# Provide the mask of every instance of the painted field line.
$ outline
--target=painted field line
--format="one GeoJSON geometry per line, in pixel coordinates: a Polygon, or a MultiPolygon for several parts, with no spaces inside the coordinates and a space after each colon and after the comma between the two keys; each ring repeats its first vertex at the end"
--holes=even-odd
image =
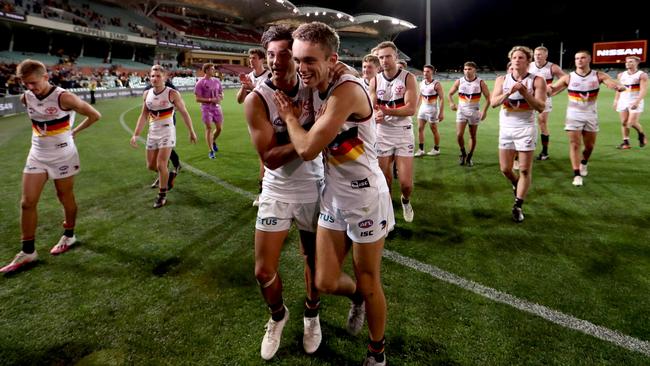
{"type": "Polygon", "coordinates": [[[385,249],[383,256],[395,262],[420,272],[426,273],[435,278],[454,285],[497,302],[508,305],[520,310],[537,316],[564,327],[576,330],[627,349],[650,356],[650,343],[592,323],[529,301],[521,299],[500,291],[463,278],[454,274],[405,256],[393,251],[385,249]]]}
{"type": "MultiPolygon", "coordinates": [[[[542,318],[548,321],[566,328],[572,329],[619,346],[623,348],[650,356],[650,343],[592,323],[529,301],[521,299],[500,291],[463,278],[434,266],[423,263],[390,250],[384,249],[383,257],[419,272],[428,274],[434,278],[454,285],[494,301],[501,303],[542,318]]],[[[193,167],[187,163],[183,163],[183,167],[196,174],[234,192],[238,193],[249,199],[253,199],[255,195],[230,184],[218,178],[193,167]]],[[[122,127],[130,134],[134,133],[126,124],[123,116],[131,110],[140,107],[136,106],[125,111],[119,116],[122,127]]],[[[141,136],[139,141],[144,142],[141,136]]]]}
{"type": "MultiPolygon", "coordinates": [[[[231,191],[239,194],[250,199],[251,201],[255,199],[256,195],[231,184],[221,179],[192,166],[186,162],[183,161],[182,164],[183,169],[195,174],[201,177],[211,181],[231,191]]],[[[128,109],[121,113],[119,120],[122,127],[126,131],[131,135],[133,134],[133,130],[128,127],[124,119],[125,114],[136,108],[140,108],[140,105],[128,109]]],[[[141,137],[138,137],[138,141],[143,144],[147,143],[145,139],[141,137]]]]}

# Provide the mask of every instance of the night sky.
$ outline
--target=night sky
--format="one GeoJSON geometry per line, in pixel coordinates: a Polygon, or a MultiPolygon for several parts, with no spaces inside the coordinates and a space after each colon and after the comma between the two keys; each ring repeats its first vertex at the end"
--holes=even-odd
{"type": "MultiPolygon", "coordinates": [[[[533,48],[543,43],[549,50],[549,60],[559,63],[560,42],[564,42],[564,68],[571,68],[574,52],[583,49],[591,50],[593,42],[630,40],[637,39],[637,29],[639,39],[648,39],[648,14],[637,9],[631,10],[627,7],[598,7],[589,2],[561,1],[553,0],[547,1],[431,0],[432,16],[432,63],[440,70],[460,67],[463,62],[471,60],[482,66],[502,70],[507,62],[507,53],[513,45],[525,45],[533,48]]],[[[361,13],[377,13],[404,19],[419,27],[402,33],[395,39],[396,44],[412,58],[411,66],[422,67],[425,57],[425,0],[404,0],[312,1],[307,3],[293,2],[296,6],[313,5],[340,10],[353,15],[361,13]]]]}

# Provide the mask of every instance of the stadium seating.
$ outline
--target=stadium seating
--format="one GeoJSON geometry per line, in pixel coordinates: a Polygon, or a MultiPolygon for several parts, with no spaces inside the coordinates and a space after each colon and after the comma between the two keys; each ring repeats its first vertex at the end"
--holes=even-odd
{"type": "Polygon", "coordinates": [[[238,65],[220,65],[217,70],[223,74],[230,75],[238,75],[242,73],[245,74],[252,72],[252,68],[244,66],[238,65]]]}
{"type": "Polygon", "coordinates": [[[33,4],[20,6],[16,6],[15,12],[28,14],[31,16],[40,17],[71,24],[79,25],[87,27],[101,29],[118,33],[131,34],[151,38],[155,33],[155,23],[148,18],[133,9],[126,9],[96,2],[91,2],[72,0],[65,1],[49,1],[44,4],[37,2],[33,4]]]}
{"type": "Polygon", "coordinates": [[[59,63],[59,57],[45,54],[34,53],[28,52],[24,52],[0,51],[0,62],[7,63],[18,63],[27,58],[35,59],[47,65],[55,65],[59,63]]]}

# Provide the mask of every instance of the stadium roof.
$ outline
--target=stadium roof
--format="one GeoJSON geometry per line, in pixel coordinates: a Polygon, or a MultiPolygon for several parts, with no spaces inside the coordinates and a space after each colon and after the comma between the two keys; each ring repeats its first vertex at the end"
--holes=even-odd
{"type": "Polygon", "coordinates": [[[309,6],[302,6],[297,8],[299,13],[293,13],[286,17],[279,17],[275,19],[269,19],[269,22],[279,22],[297,25],[306,22],[318,20],[330,25],[339,31],[359,33],[380,37],[389,36],[408,30],[416,28],[412,23],[393,17],[376,14],[361,14],[353,16],[340,11],[328,8],[309,6]]]}
{"type": "Polygon", "coordinates": [[[416,28],[416,26],[409,22],[397,18],[371,13],[357,14],[353,23],[341,26],[337,28],[338,31],[362,33],[378,35],[393,35],[408,30],[416,28]]]}
{"type": "Polygon", "coordinates": [[[211,11],[240,19],[244,19],[251,23],[258,25],[262,25],[268,22],[266,19],[272,19],[282,17],[289,17],[298,12],[297,8],[294,4],[287,0],[162,0],[158,1],[138,0],[104,0],[121,6],[130,5],[141,5],[147,15],[152,12],[160,5],[165,5],[181,7],[190,7],[195,9],[211,11]]]}
{"type": "Polygon", "coordinates": [[[186,7],[214,12],[246,21],[258,26],[262,26],[271,23],[288,23],[294,25],[309,21],[318,20],[330,25],[339,31],[358,33],[380,37],[390,36],[417,27],[411,23],[394,17],[371,13],[360,14],[355,16],[333,9],[308,5],[297,7],[290,1],[286,0],[161,0],[157,1],[141,0],[104,0],[121,6],[130,5],[139,5],[148,15],[156,10],[159,5],[186,7]]]}
{"type": "Polygon", "coordinates": [[[297,26],[303,23],[317,20],[325,23],[337,28],[341,25],[346,25],[350,24],[354,21],[354,17],[346,13],[336,10],[328,8],[309,6],[297,7],[298,12],[293,13],[286,16],[278,16],[272,19],[271,17],[264,17],[268,21],[265,23],[288,24],[292,26],[297,26]]]}

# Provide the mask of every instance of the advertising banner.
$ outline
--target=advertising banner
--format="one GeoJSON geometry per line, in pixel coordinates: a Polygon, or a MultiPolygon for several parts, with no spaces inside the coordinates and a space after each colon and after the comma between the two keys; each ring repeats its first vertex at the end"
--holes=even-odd
{"type": "Polygon", "coordinates": [[[635,56],[639,57],[641,62],[646,62],[647,44],[647,40],[637,40],[633,41],[605,42],[593,43],[592,64],[607,64],[624,63],[627,56],[635,56]]]}

